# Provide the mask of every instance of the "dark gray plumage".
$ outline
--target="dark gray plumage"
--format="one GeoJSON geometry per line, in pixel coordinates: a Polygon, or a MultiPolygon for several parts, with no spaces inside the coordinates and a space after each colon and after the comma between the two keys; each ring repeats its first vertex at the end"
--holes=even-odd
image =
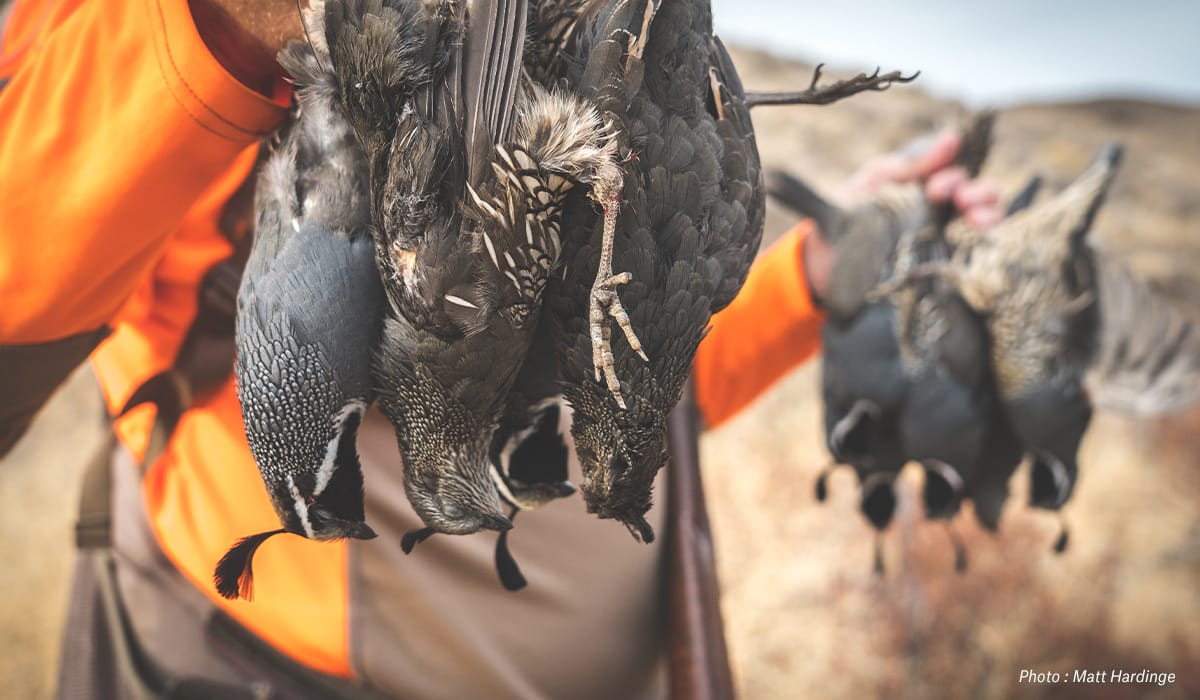
{"type": "MultiPolygon", "coordinates": [[[[378,342],[384,299],[370,239],[366,161],[355,137],[335,103],[332,76],[321,70],[308,46],[293,42],[279,57],[299,88],[293,118],[261,172],[256,193],[256,233],[238,295],[235,376],[249,445],[284,530],[316,540],[375,537],[364,521],[363,480],[354,442],[362,414],[372,401],[371,355],[378,342]]],[[[218,568],[218,587],[225,596],[250,595],[252,553],[271,532],[239,542],[218,568]]]]}
{"type": "Polygon", "coordinates": [[[566,279],[553,285],[549,305],[556,328],[564,394],[574,409],[572,431],[584,472],[583,492],[590,512],[622,521],[637,538],[648,541],[655,535],[643,516],[650,507],[653,477],[665,460],[665,420],[679,397],[710,315],[730,302],[744,279],[761,234],[764,199],[753,132],[735,69],[712,32],[710,9],[706,1],[642,2],[591,2],[582,12],[566,74],[570,88],[593,102],[618,133],[623,157],[628,155],[612,260],[613,269],[630,271],[633,279],[621,288],[622,301],[649,361],[625,343],[611,346],[622,403],[595,372],[588,304],[592,272],[603,258],[602,222],[587,201],[568,202],[565,230],[583,235],[567,253],[566,279]]]}
{"type": "MultiPolygon", "coordinates": [[[[912,381],[905,369],[898,340],[896,307],[886,300],[868,303],[867,296],[878,284],[892,274],[897,245],[902,235],[920,228],[929,212],[918,187],[891,187],[847,211],[833,205],[803,182],[783,172],[772,172],[767,182],[771,194],[795,212],[811,217],[836,250],[834,266],[825,296],[821,299],[827,319],[822,328],[822,390],[826,444],[836,463],[852,465],[862,485],[861,510],[873,526],[881,530],[889,524],[896,505],[892,482],[910,458],[901,440],[901,419],[912,381]]],[[[818,495],[824,499],[825,472],[818,481],[818,495]]]]}

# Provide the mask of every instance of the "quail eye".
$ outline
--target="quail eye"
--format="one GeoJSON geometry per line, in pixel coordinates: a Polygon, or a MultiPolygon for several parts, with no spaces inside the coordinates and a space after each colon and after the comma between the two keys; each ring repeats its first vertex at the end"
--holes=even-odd
{"type": "Polygon", "coordinates": [[[453,504],[444,504],[443,509],[443,513],[448,517],[454,519],[460,518],[463,514],[461,508],[453,504]]]}

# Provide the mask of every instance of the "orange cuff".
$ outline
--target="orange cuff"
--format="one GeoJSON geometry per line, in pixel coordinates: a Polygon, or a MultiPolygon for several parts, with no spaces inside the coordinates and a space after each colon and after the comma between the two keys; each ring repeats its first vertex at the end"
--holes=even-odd
{"type": "Polygon", "coordinates": [[[196,26],[187,2],[156,0],[143,0],[154,24],[160,30],[154,33],[158,65],[165,84],[174,98],[185,111],[204,128],[220,136],[245,144],[268,135],[280,122],[290,97],[286,94],[279,97],[280,101],[272,101],[245,85],[227,71],[213,55],[203,40],[196,26]]]}
{"type": "Polygon", "coordinates": [[[815,228],[811,220],[804,220],[756,259],[743,287],[731,304],[712,318],[710,332],[698,349],[692,370],[698,405],[708,427],[715,427],[741,410],[790,370],[811,357],[819,348],[823,314],[814,304],[805,273],[802,254],[804,242],[815,228]]]}

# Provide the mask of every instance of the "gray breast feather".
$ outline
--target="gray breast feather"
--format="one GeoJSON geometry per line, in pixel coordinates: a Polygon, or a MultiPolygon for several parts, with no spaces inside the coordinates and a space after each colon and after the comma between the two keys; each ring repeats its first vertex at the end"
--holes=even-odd
{"type": "Polygon", "coordinates": [[[267,270],[251,261],[258,274],[246,275],[241,294],[245,314],[253,314],[253,321],[269,334],[289,333],[295,335],[288,342],[316,346],[347,398],[367,398],[370,394],[370,369],[373,350],[378,340],[384,302],[383,291],[374,261],[373,242],[365,235],[349,238],[314,222],[306,222],[285,241],[267,270]]]}

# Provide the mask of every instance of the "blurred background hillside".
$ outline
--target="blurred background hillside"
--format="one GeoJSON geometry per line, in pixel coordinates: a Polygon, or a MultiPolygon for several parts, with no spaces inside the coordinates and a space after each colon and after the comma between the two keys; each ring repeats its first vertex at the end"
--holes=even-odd
{"type": "MultiPolygon", "coordinates": [[[[708,496],[717,536],[727,630],[740,691],[745,698],[1200,697],[1200,411],[1156,420],[1098,414],[1082,449],[1080,482],[1065,515],[1072,526],[1072,545],[1062,557],[1050,553],[1059,526],[1053,516],[1024,506],[1026,473],[1019,471],[999,535],[991,536],[961,515],[957,526],[968,544],[969,570],[957,575],[943,528],[921,522],[918,472],[904,473],[899,512],[885,538],[886,577],[871,573],[872,532],[857,513],[857,486],[849,471],[834,473],[828,503],[815,502],[812,483],[828,459],[819,431],[818,362],[800,369],[732,423],[707,435],[703,443],[708,496]],[[1174,686],[1018,686],[1019,670],[1115,669],[1176,672],[1174,686]]],[[[1009,195],[1036,171],[1053,192],[1079,173],[1107,140],[1126,143],[1126,159],[1094,238],[1187,305],[1200,306],[1200,107],[1200,48],[1192,35],[1200,23],[1198,4],[1142,2],[1135,9],[1102,3],[1013,1],[1002,11],[927,0],[902,4],[871,2],[822,6],[778,0],[716,0],[718,27],[735,46],[734,55],[747,88],[792,89],[808,85],[811,63],[772,56],[757,49],[828,59],[845,68],[923,69],[918,83],[820,108],[764,108],[754,115],[764,163],[792,171],[830,193],[860,164],[952,119],[962,104],[1001,106],[996,143],[985,173],[1009,195]]],[[[48,698],[53,690],[58,638],[67,599],[79,469],[100,444],[98,391],[84,370],[60,393],[22,444],[0,466],[0,558],[0,697],[48,698]]],[[[775,238],[795,220],[771,207],[765,239],[775,238]]]]}
{"type": "MultiPolygon", "coordinates": [[[[827,460],[821,430],[818,361],[795,373],[733,422],[707,435],[703,443],[706,489],[716,532],[725,618],[739,685],[744,698],[1200,697],[1200,442],[1200,411],[1156,420],[1097,414],[1082,448],[1080,481],[1065,514],[1072,529],[1072,544],[1061,557],[1050,551],[1059,527],[1054,515],[1026,507],[1027,472],[1020,469],[998,535],[989,535],[964,513],[955,524],[968,545],[969,569],[957,575],[944,527],[922,521],[919,470],[911,466],[901,478],[901,506],[883,541],[887,572],[882,580],[872,573],[873,532],[858,513],[858,486],[850,470],[834,472],[827,503],[816,502],[813,486],[827,460]],[[1042,671],[1147,669],[1178,674],[1174,686],[1018,686],[1018,673],[1025,668],[1042,671]]],[[[1047,192],[1058,191],[1086,167],[1104,142],[1125,142],[1128,156],[1094,232],[1097,245],[1115,253],[1194,312],[1200,303],[1200,109],[1179,104],[1096,97],[1084,101],[1009,105],[1000,109],[995,145],[984,173],[1009,197],[1036,171],[1046,177],[1047,192]]],[[[943,124],[961,108],[956,101],[932,97],[920,86],[858,97],[826,108],[764,108],[753,114],[764,164],[789,170],[831,193],[864,161],[943,124]]],[[[754,89],[778,89],[807,84],[810,66],[743,49],[733,52],[744,81],[754,89]]],[[[795,222],[785,210],[769,205],[767,241],[795,222]]]]}

